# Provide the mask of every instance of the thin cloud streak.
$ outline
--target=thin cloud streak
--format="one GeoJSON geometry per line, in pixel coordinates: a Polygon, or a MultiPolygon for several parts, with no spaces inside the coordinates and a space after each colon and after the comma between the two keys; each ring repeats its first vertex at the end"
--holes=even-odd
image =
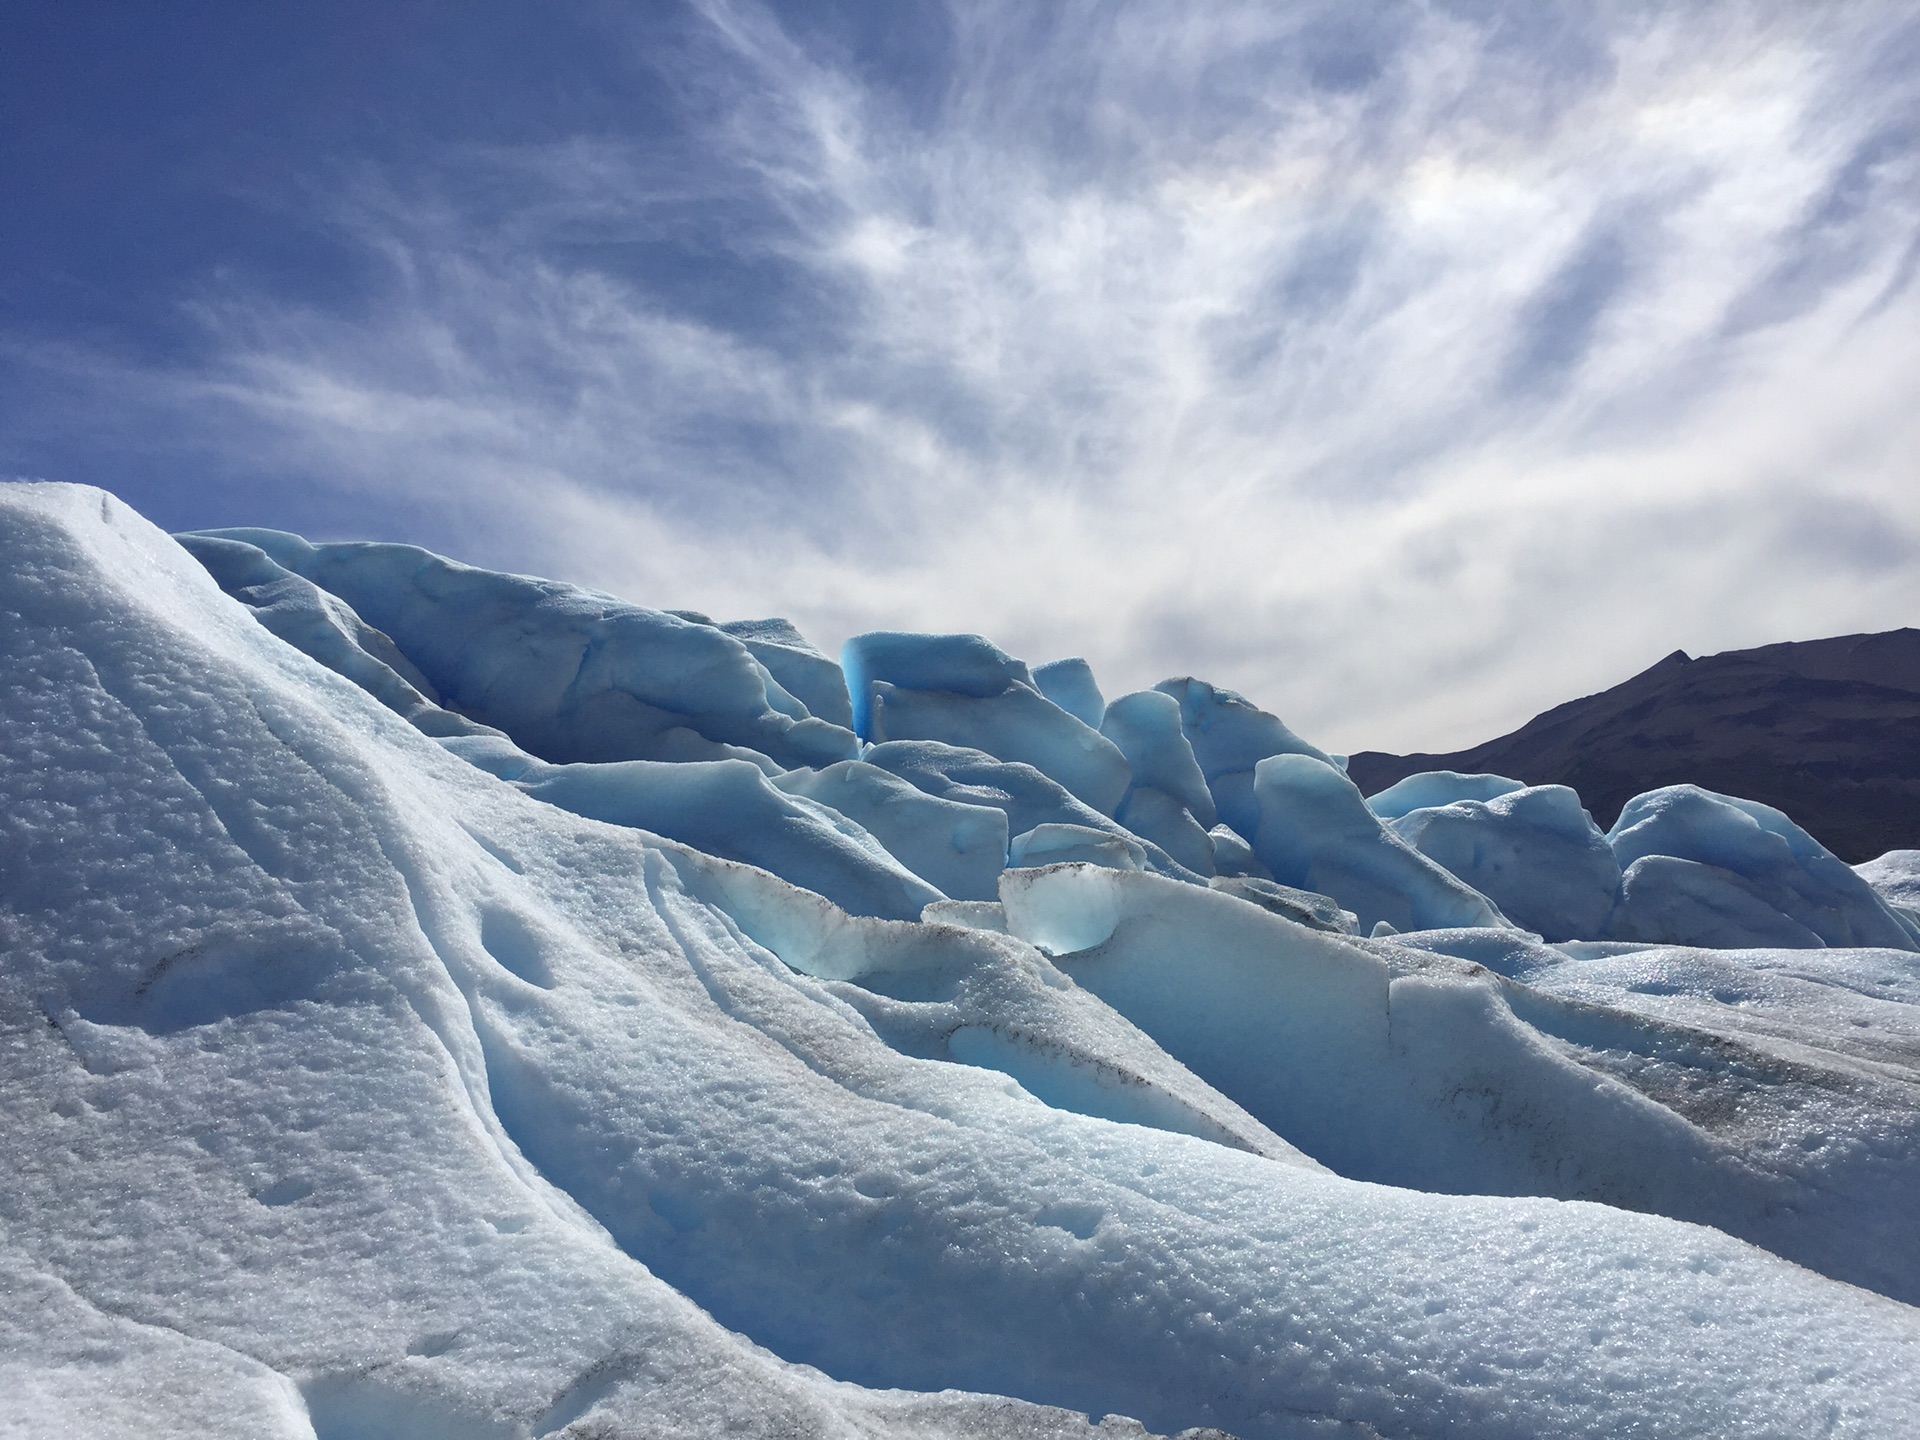
{"type": "Polygon", "coordinates": [[[1679,644],[1696,651],[1920,622],[1920,376],[1913,370],[1920,80],[1877,59],[1920,33],[1898,7],[1521,7],[1483,19],[1449,7],[1068,7],[1046,22],[1008,6],[957,11],[939,96],[915,105],[753,5],[715,3],[703,39],[668,63],[691,126],[678,147],[607,137],[448,157],[431,173],[359,174],[332,204],[329,223],[385,265],[389,291],[364,313],[294,309],[261,292],[209,289],[200,316],[220,358],[190,373],[117,372],[127,403],[187,417],[270,475],[309,477],[351,506],[446,505],[480,561],[562,574],[655,604],[792,617],[826,646],[867,627],[980,630],[1035,660],[1085,653],[1111,694],[1190,671],[1245,690],[1328,747],[1442,748],[1490,737],[1550,703],[1609,684],[1679,644]],[[674,277],[619,257],[666,242],[694,256],[674,277]]]}

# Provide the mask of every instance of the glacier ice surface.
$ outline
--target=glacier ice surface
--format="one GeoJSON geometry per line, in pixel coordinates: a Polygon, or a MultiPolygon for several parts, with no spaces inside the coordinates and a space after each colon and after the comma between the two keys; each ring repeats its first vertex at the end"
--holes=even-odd
{"type": "Polygon", "coordinates": [[[1030,764],[1000,760],[980,750],[933,741],[888,741],[868,747],[863,760],[907,781],[931,795],[953,801],[994,807],[1006,813],[1010,834],[1024,834],[1043,824],[1080,826],[1136,841],[1143,846],[1149,868],[1198,883],[1203,878],[1182,866],[1144,836],[1130,835],[1121,824],[1078,800],[1065,787],[1030,764]]]}
{"type": "Polygon", "coordinates": [[[1854,867],[1856,874],[1868,882],[1886,902],[1911,908],[1920,906],[1920,850],[1899,849],[1887,852],[1873,860],[1854,867]]]}
{"type": "Polygon", "coordinates": [[[1177,863],[1197,875],[1211,877],[1217,870],[1213,839],[1178,798],[1153,786],[1136,785],[1131,788],[1115,814],[1115,818],[1123,827],[1142,839],[1157,846],[1177,863]]]}
{"type": "MultiPolygon", "coordinates": [[[[1570,787],[1551,785],[1534,787],[1510,786],[1486,799],[1460,798],[1406,811],[1386,823],[1392,833],[1492,901],[1512,922],[1555,942],[1603,934],[1621,886],[1621,863],[1570,787]]],[[[1375,796],[1368,806],[1380,815],[1375,796]]]]}
{"type": "Polygon", "coordinates": [[[943,893],[907,868],[863,829],[830,808],[777,787],[756,767],[740,759],[678,763],[638,761],[535,767],[513,782],[529,795],[573,813],[678,839],[710,854],[753,864],[826,897],[853,914],[912,919],[943,893]]]}
{"type": "Polygon", "coordinates": [[[1253,799],[1254,771],[1260,761],[1278,754],[1308,754],[1339,770],[1330,756],[1295,735],[1279,718],[1263,710],[1238,693],[1190,676],[1163,681],[1154,688],[1171,696],[1179,704],[1181,725],[1209,789],[1219,820],[1243,836],[1251,837],[1258,825],[1259,809],[1253,799]]]}
{"type": "Polygon", "coordinates": [[[877,745],[890,741],[932,741],[977,750],[1005,761],[1032,765],[1094,810],[1112,817],[1132,779],[1124,757],[1099,731],[1046,697],[1035,685],[1027,667],[979,636],[875,632],[852,637],[842,649],[842,667],[853,691],[856,728],[862,738],[877,745]]]}
{"type": "Polygon", "coordinates": [[[1366,798],[1368,807],[1384,820],[1395,820],[1415,810],[1446,806],[1462,801],[1484,802],[1523,788],[1523,782],[1492,774],[1471,774],[1442,770],[1415,773],[1366,798]]]}
{"type": "Polygon", "coordinates": [[[766,755],[778,766],[821,764],[853,757],[857,742],[850,731],[813,716],[772,677],[742,641],[712,626],[560,583],[475,569],[411,546],[354,542],[315,545],[283,532],[239,528],[204,534],[259,549],[276,563],[345,601],[361,619],[390,638],[437,690],[443,705],[509,734],[526,750],[554,762],[728,757],[737,748],[766,755]]]}
{"type": "Polygon", "coordinates": [[[1272,875],[1259,860],[1246,840],[1229,826],[1217,825],[1208,832],[1216,874],[1220,876],[1246,876],[1271,881],[1272,875]]]}
{"type": "Polygon", "coordinates": [[[1106,709],[1106,702],[1088,662],[1081,657],[1069,657],[1032,668],[1032,684],[1048,699],[1092,729],[1101,729],[1106,709]]]}
{"type": "MultiPolygon", "coordinates": [[[[911,871],[954,900],[992,900],[997,894],[997,877],[1006,864],[1009,839],[1007,813],[995,806],[955,801],[929,794],[902,777],[864,761],[845,761],[820,769],[798,769],[773,778],[776,788],[826,806],[860,826],[911,871]]],[[[793,874],[777,871],[796,883],[806,883],[793,874]]]]}
{"type": "Polygon", "coordinates": [[[1146,691],[1123,695],[1105,707],[1100,732],[1115,745],[1128,763],[1132,782],[1114,815],[1127,829],[1161,847],[1178,862],[1199,875],[1210,876],[1217,870],[1210,830],[1218,819],[1208,786],[1181,727],[1178,702],[1159,691],[1146,691]]]}
{"type": "MultiPolygon", "coordinates": [[[[1627,801],[1607,839],[1627,874],[1644,858],[1673,857],[1737,877],[1738,885],[1719,885],[1730,905],[1735,892],[1745,892],[1828,945],[1920,947],[1869,884],[1776,808],[1688,785],[1659,788],[1627,801]]],[[[1633,885],[1623,888],[1620,938],[1645,938],[1648,925],[1638,915],[1633,885]]],[[[1709,877],[1695,870],[1680,889],[1702,896],[1709,877]]],[[[1680,882],[1664,879],[1661,894],[1680,882]]],[[[1679,873],[1664,865],[1661,874],[1670,877],[1679,873]]]]}
{"type": "Polygon", "coordinates": [[[1276,881],[1330,896],[1354,912],[1366,929],[1385,922],[1397,930],[1504,924],[1504,918],[1489,900],[1385,828],[1343,771],[1314,756],[1294,753],[1271,756],[1257,763],[1253,793],[1259,816],[1252,838],[1253,851],[1276,881]]]}
{"type": "Polygon", "coordinates": [[[1120,751],[1129,764],[1133,786],[1157,788],[1188,810],[1203,830],[1210,830],[1219,820],[1205,776],[1182,727],[1179,701],[1161,691],[1144,691],[1121,696],[1106,707],[1100,730],[1120,751]]]}
{"type": "Polygon", "coordinates": [[[1293,922],[1312,928],[1351,935],[1359,932],[1358,918],[1350,911],[1344,910],[1329,897],[1256,877],[1255,876],[1214,876],[1209,887],[1245,900],[1293,922]]]}
{"type": "Polygon", "coordinates": [[[812,645],[790,621],[780,618],[720,623],[716,628],[740,640],[782,688],[803,703],[811,716],[850,730],[853,726],[851,700],[839,665],[812,645]]]}
{"type": "Polygon", "coordinates": [[[1042,947],[1065,973],[1125,1014],[1176,1057],[1279,1134],[1343,1175],[1432,1191],[1561,1195],[1710,1224],[1857,1283],[1920,1301],[1920,1259],[1912,1242],[1911,1188],[1920,1180],[1920,1032],[1911,1003],[1920,975],[1898,952],[1860,950],[1831,968],[1786,951],[1757,967],[1709,953],[1661,948],[1597,961],[1576,961],[1511,930],[1468,927],[1366,943],[1297,925],[1231,895],[1113,870],[1073,866],[1006,872],[1001,885],[1009,932],[1042,947]]]}
{"type": "MultiPolygon", "coordinates": [[[[1829,927],[1817,950],[1540,941],[1384,829],[1338,769],[1242,698],[1176,682],[1183,735],[1217,808],[1214,884],[1030,765],[935,741],[883,742],[856,759],[825,712],[831,677],[787,629],[729,629],[394,547],[314,547],[259,531],[174,542],[97,490],[0,486],[0,1107],[0,1431],[137,1436],[1129,1435],[1211,1424],[1243,1436],[1908,1435],[1919,1431],[1920,962],[1909,947],[1845,945],[1884,918],[1779,817],[1685,801],[1650,800],[1612,838],[1628,870],[1715,869],[1779,918],[1829,927]],[[1058,861],[1056,826],[1147,868],[1058,861]],[[1361,940],[1344,888],[1408,933],[1361,940]]],[[[986,701],[1039,679],[985,644],[895,655],[893,686],[986,701]]],[[[1127,789],[1191,801],[1127,770],[1127,789]]]]}
{"type": "Polygon", "coordinates": [[[1124,835],[1072,824],[1046,823],[1013,838],[1009,848],[1009,866],[1028,867],[1065,863],[1087,863],[1125,870],[1143,870],[1147,867],[1145,847],[1124,835]]]}

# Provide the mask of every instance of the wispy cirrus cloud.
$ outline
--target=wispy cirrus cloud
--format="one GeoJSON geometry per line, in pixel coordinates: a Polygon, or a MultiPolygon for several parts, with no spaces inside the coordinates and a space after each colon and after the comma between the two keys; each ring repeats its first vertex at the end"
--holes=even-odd
{"type": "Polygon", "coordinates": [[[1610,683],[1676,645],[1700,650],[1920,621],[1920,376],[1911,359],[1920,324],[1920,23],[1898,6],[961,6],[929,23],[909,64],[749,4],[710,2],[671,50],[634,50],[645,83],[670,95],[680,124],[666,135],[603,126],[543,144],[445,149],[424,162],[353,167],[307,200],[377,277],[358,303],[298,306],[262,287],[208,285],[198,300],[208,350],[194,364],[116,372],[127,401],[180,416],[278,484],[322,487],[347,530],[433,505],[473,559],[569,575],[652,603],[792,616],[825,643],[868,627],[982,630],[1032,659],[1086,653],[1112,692],[1190,670],[1245,690],[1330,747],[1438,747],[1488,737],[1554,700],[1610,683]]]}

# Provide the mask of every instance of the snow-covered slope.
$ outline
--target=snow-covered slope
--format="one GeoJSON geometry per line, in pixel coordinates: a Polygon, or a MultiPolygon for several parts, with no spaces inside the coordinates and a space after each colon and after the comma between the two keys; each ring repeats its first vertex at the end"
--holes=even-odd
{"type": "MultiPolygon", "coordinates": [[[[0,1164],[0,1434],[315,1436],[1011,1435],[1204,1425],[1243,1435],[1912,1435],[1920,1423],[1919,1247],[1914,1219],[1920,970],[1912,949],[1728,951],[1538,942],[1436,860],[1292,772],[1329,761],[1239,698],[1189,681],[1172,692],[1201,741],[1189,766],[1154,729],[1151,780],[1129,779],[1154,713],[1099,745],[1085,714],[1007,739],[1047,692],[1013,673],[983,696],[895,654],[871,693],[927,731],[861,753],[731,630],[387,548],[307,547],[267,535],[176,543],[97,490],[0,487],[0,1164]],[[1370,895],[1483,907],[1482,926],[1367,941],[1285,919],[1340,907],[1166,860],[1098,807],[1150,789],[1191,816],[1198,774],[1255,845],[1208,842],[1239,871],[1310,852],[1315,875],[1363,877],[1370,895]],[[984,897],[980,845],[1028,854],[1072,824],[1104,863],[1003,870],[984,897]],[[1336,814],[1342,846],[1292,833],[1336,814]],[[650,831],[703,825],[708,849],[650,831]]],[[[785,630],[742,629],[823,704],[823,659],[785,630]]],[[[1780,839],[1799,870],[1767,872],[1814,914],[1841,882],[1780,839]]]]}

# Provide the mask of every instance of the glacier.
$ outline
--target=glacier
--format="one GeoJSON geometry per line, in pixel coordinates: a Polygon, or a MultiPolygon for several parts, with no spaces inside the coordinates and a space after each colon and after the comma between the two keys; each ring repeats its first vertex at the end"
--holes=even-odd
{"type": "Polygon", "coordinates": [[[0,485],[0,1045],[1,1433],[425,1440],[456,1436],[1144,1436],[1910,1436],[1920,1422],[1920,856],[1902,851],[1850,870],[1777,810],[1686,786],[1640,796],[1603,835],[1565,788],[1438,773],[1365,798],[1339,764],[1247,698],[1188,676],[1108,702],[1083,659],[1029,667],[979,636],[862,635],[835,662],[782,620],[723,622],[390,546],[233,530],[170,537],[97,489],[0,485]]]}

